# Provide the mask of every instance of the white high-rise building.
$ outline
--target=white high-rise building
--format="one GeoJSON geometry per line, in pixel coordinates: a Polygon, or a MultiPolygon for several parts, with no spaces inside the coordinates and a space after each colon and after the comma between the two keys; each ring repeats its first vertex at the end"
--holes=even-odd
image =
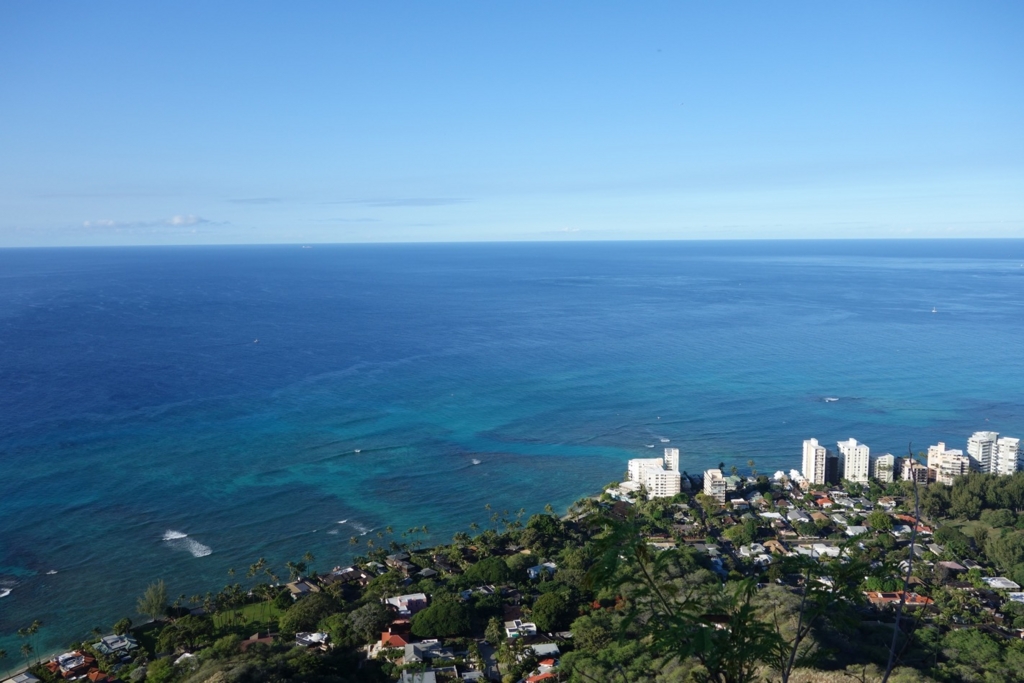
{"type": "Polygon", "coordinates": [[[868,483],[870,471],[870,450],[867,445],[859,443],[856,439],[851,438],[846,441],[837,442],[838,449],[844,461],[843,472],[843,478],[851,482],[868,483]]]}
{"type": "Polygon", "coordinates": [[[998,433],[988,431],[976,432],[969,438],[967,446],[967,453],[970,459],[972,470],[988,473],[993,472],[994,459],[997,447],[998,433]]]}
{"type": "Polygon", "coordinates": [[[917,462],[910,458],[907,458],[902,460],[901,469],[901,478],[906,481],[914,481],[919,484],[927,484],[929,477],[929,471],[927,466],[917,462]]]}
{"type": "Polygon", "coordinates": [[[957,449],[946,453],[938,462],[938,468],[934,473],[929,468],[929,478],[948,486],[952,486],[955,478],[967,475],[970,471],[970,459],[957,449]]]}
{"type": "Polygon", "coordinates": [[[948,450],[944,442],[939,442],[938,444],[929,446],[927,453],[927,465],[929,469],[936,470],[938,469],[940,460],[945,453],[956,453],[962,455],[962,451],[956,450],[948,450]]]}
{"type": "Polygon", "coordinates": [[[1020,469],[1020,459],[1019,438],[1003,437],[997,440],[996,444],[997,446],[993,466],[991,472],[1001,475],[1011,475],[1020,469]]]}
{"type": "Polygon", "coordinates": [[[664,460],[666,469],[676,472],[679,472],[679,448],[664,448],[664,460]]]}
{"type": "Polygon", "coordinates": [[[872,465],[873,467],[872,473],[873,477],[880,482],[887,483],[893,482],[895,477],[896,463],[896,457],[888,453],[874,458],[872,465]]]}
{"type": "Polygon", "coordinates": [[[816,438],[803,441],[802,475],[807,481],[813,484],[826,484],[826,462],[828,455],[828,450],[823,446],[821,446],[816,438]]]}
{"type": "Polygon", "coordinates": [[[720,503],[725,503],[727,491],[727,482],[720,469],[711,469],[704,472],[704,485],[703,490],[704,494],[715,499],[720,503]]]}
{"type": "Polygon", "coordinates": [[[969,472],[971,465],[971,459],[963,454],[963,450],[955,449],[947,449],[944,442],[928,447],[927,462],[930,481],[937,481],[948,486],[952,484],[956,477],[963,476],[969,472]]]}
{"type": "Polygon", "coordinates": [[[679,450],[675,448],[666,448],[664,457],[659,459],[631,459],[628,463],[628,480],[638,482],[644,486],[650,498],[671,497],[681,492],[681,476],[678,469],[679,463],[679,450]]]}

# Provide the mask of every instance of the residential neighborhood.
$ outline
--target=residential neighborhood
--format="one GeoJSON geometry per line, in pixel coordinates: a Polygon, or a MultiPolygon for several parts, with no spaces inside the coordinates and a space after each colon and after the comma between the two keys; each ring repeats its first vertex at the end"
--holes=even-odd
{"type": "MultiPolygon", "coordinates": [[[[579,500],[564,514],[493,513],[490,527],[455,534],[450,544],[425,544],[414,529],[366,551],[352,563],[318,573],[312,556],[287,564],[288,581],[260,581],[271,573],[262,557],[249,570],[250,587],[237,582],[218,593],[170,603],[160,581],[139,600],[139,611],[154,618],[134,629],[126,618],[115,629],[32,665],[10,683],[196,681],[257,658],[266,666],[343,668],[352,681],[500,681],[504,683],[599,680],[616,666],[637,666],[642,659],[615,635],[625,628],[655,656],[694,672],[716,665],[696,651],[687,659],[658,648],[644,621],[629,625],[632,614],[657,613],[659,606],[642,600],[660,570],[713,603],[720,613],[697,615],[690,628],[730,633],[748,601],[754,611],[742,619],[759,619],[767,605],[785,605],[790,621],[813,603],[823,610],[806,617],[816,630],[796,631],[793,653],[829,647],[830,629],[819,629],[840,613],[862,643],[875,642],[883,653],[895,630],[909,652],[942,642],[943,651],[914,680],[952,680],[965,667],[992,667],[1024,649],[1024,521],[1012,508],[1024,506],[1024,473],[971,472],[943,481],[944,462],[961,456],[940,444],[927,453],[935,468],[921,463],[925,476],[888,480],[900,464],[886,453],[880,467],[866,446],[852,439],[841,442],[842,460],[814,440],[805,443],[805,471],[768,475],[719,466],[695,476],[679,470],[679,449],[666,449],[665,458],[630,462],[625,482],[610,483],[600,495],[579,500]],[[949,643],[995,647],[996,664],[968,663],[949,643]],[[845,470],[867,480],[814,481],[845,470]]],[[[870,650],[835,650],[832,667],[879,665],[870,650]]]]}

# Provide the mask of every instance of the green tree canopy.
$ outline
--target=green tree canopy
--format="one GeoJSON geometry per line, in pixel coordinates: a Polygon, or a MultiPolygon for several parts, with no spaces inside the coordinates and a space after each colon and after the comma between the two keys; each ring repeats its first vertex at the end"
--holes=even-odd
{"type": "Polygon", "coordinates": [[[465,574],[466,579],[475,583],[495,584],[507,581],[511,577],[511,572],[505,561],[500,557],[489,557],[480,561],[468,568],[465,574]]]}
{"type": "Polygon", "coordinates": [[[526,570],[535,564],[535,559],[530,555],[518,553],[508,557],[505,561],[510,573],[509,580],[516,581],[525,581],[527,578],[526,570]]]}
{"type": "Polygon", "coordinates": [[[986,509],[981,512],[980,517],[980,521],[995,528],[1013,526],[1016,521],[1016,516],[1011,510],[1005,509],[986,509]]]}
{"type": "Polygon", "coordinates": [[[875,510],[868,515],[866,519],[867,525],[872,529],[876,531],[890,531],[894,528],[893,518],[888,514],[881,510],[875,510]]]}
{"type": "Polygon", "coordinates": [[[164,616],[167,608],[168,603],[167,590],[163,579],[149,585],[143,595],[139,598],[137,608],[139,613],[156,620],[164,616]]]}
{"type": "Polygon", "coordinates": [[[424,638],[447,637],[467,634],[471,628],[470,612],[468,607],[461,602],[453,599],[443,599],[435,602],[431,606],[413,616],[411,630],[414,635],[424,638]]]}
{"type": "Polygon", "coordinates": [[[281,617],[279,621],[279,627],[282,632],[287,633],[305,632],[314,630],[323,619],[330,615],[339,611],[339,606],[333,597],[325,593],[314,593],[295,602],[281,617]]]}
{"type": "Polygon", "coordinates": [[[532,606],[532,619],[540,631],[551,632],[563,629],[569,624],[572,616],[572,608],[564,594],[559,592],[552,592],[541,595],[532,606]]]}
{"type": "Polygon", "coordinates": [[[212,620],[208,617],[188,615],[175,620],[164,628],[161,632],[157,644],[160,652],[173,652],[177,650],[191,651],[201,646],[211,642],[214,631],[212,620]]]}
{"type": "Polygon", "coordinates": [[[131,629],[133,624],[131,618],[125,617],[115,623],[112,628],[113,633],[117,635],[126,635],[131,629]]]}
{"type": "Polygon", "coordinates": [[[381,633],[386,629],[391,620],[391,613],[384,605],[378,602],[370,602],[354,610],[348,615],[348,619],[355,634],[365,643],[371,642],[380,638],[381,633]]]}
{"type": "Polygon", "coordinates": [[[989,535],[984,545],[987,556],[1004,571],[1009,571],[1018,565],[1024,563],[1024,531],[1011,531],[1003,530],[1003,533],[995,532],[989,535]]]}

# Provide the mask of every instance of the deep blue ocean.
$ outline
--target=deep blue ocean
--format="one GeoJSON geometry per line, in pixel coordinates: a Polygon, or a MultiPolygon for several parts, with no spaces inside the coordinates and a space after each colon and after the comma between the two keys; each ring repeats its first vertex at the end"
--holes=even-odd
{"type": "Polygon", "coordinates": [[[681,242],[371,246],[301,246],[0,250],[0,590],[0,645],[15,665],[20,644],[13,632],[37,618],[45,622],[35,648],[48,651],[135,612],[136,598],[150,581],[163,577],[173,596],[217,590],[263,555],[277,568],[311,550],[321,571],[351,558],[349,537],[424,524],[438,543],[490,515],[484,508],[538,511],[548,502],[560,509],[622,476],[627,458],[657,455],[666,444],[682,448],[682,466],[693,473],[719,462],[768,472],[799,467],[801,440],[814,436],[827,443],[855,436],[877,452],[904,453],[943,440],[958,448],[978,428],[1024,437],[1024,240],[962,241],[681,242]]]}

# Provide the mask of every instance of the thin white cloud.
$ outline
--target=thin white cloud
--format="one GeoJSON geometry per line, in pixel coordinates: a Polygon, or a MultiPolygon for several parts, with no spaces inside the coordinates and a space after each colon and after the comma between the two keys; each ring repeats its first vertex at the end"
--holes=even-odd
{"type": "Polygon", "coordinates": [[[471,199],[456,197],[406,197],[388,198],[383,198],[346,200],[326,203],[333,204],[353,204],[376,208],[424,207],[445,206],[467,203],[471,199]]]}
{"type": "Polygon", "coordinates": [[[82,224],[83,228],[102,231],[129,231],[139,229],[150,229],[154,231],[190,228],[203,224],[211,224],[211,220],[192,214],[179,214],[165,219],[138,221],[119,221],[108,219],[85,220],[82,224]]]}

